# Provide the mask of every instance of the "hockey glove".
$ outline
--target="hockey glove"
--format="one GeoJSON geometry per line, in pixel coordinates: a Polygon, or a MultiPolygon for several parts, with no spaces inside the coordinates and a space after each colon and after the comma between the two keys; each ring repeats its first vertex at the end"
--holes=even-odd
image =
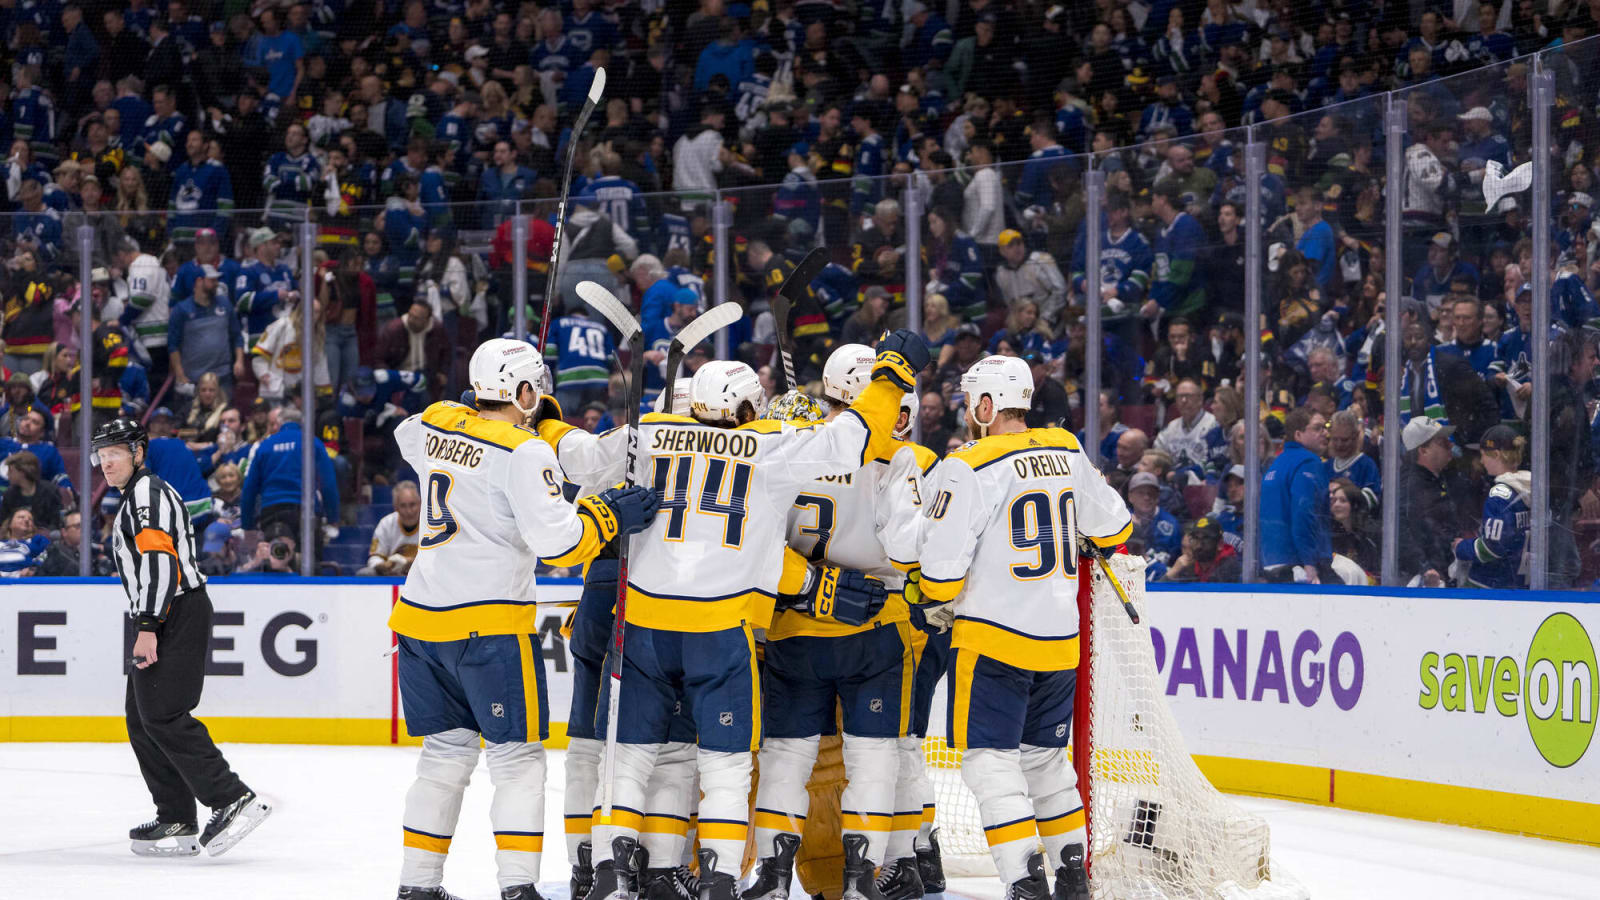
{"type": "Polygon", "coordinates": [[[476,395],[475,391],[469,388],[461,393],[459,400],[460,404],[476,410],[476,395]]]}
{"type": "Polygon", "coordinates": [[[786,597],[786,607],[808,614],[817,619],[853,626],[865,624],[881,610],[887,597],[887,591],[882,582],[854,570],[825,565],[810,567],[805,585],[799,594],[786,597]]]}
{"type": "Polygon", "coordinates": [[[907,574],[907,579],[903,589],[904,595],[909,607],[912,624],[920,630],[929,633],[942,633],[950,628],[955,613],[953,601],[938,602],[928,600],[921,590],[921,579],[920,568],[913,568],[907,574]]]}
{"type": "Polygon", "coordinates": [[[660,495],[655,490],[639,485],[628,487],[612,488],[598,494],[598,500],[610,509],[617,522],[617,535],[630,535],[643,530],[651,524],[660,506],[660,495]]]}
{"type": "Polygon", "coordinates": [[[911,391],[914,387],[917,373],[926,368],[930,360],[930,353],[925,340],[915,332],[905,329],[899,329],[880,340],[877,346],[877,358],[872,373],[873,380],[888,380],[904,391],[911,391]]]}
{"type": "Polygon", "coordinates": [[[558,422],[564,421],[563,412],[557,400],[552,396],[546,394],[540,396],[539,400],[531,417],[531,424],[536,428],[542,421],[551,420],[558,422]]]}

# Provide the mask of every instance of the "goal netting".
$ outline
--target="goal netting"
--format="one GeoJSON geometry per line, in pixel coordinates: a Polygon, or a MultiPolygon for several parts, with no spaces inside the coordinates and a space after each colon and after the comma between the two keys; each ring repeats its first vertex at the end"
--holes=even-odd
{"type": "MultiPolygon", "coordinates": [[[[1083,557],[1080,568],[1095,567],[1091,590],[1080,596],[1082,660],[1080,665],[1073,749],[1088,812],[1090,883],[1094,898],[1243,898],[1283,900],[1308,896],[1305,889],[1272,865],[1268,824],[1222,795],[1197,768],[1161,691],[1148,624],[1133,624],[1113,586],[1090,558],[1083,557]]],[[[937,802],[936,819],[948,875],[994,874],[975,799],[959,776],[960,751],[948,748],[941,738],[928,738],[925,748],[937,802]]],[[[1143,609],[1143,559],[1123,555],[1110,557],[1109,564],[1137,609],[1143,609]]]]}

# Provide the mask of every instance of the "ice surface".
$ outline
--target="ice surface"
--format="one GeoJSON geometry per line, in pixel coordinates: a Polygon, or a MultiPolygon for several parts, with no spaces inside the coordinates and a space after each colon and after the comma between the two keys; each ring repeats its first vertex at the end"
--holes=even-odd
{"type": "MultiPolygon", "coordinates": [[[[146,859],[129,853],[126,830],[151,818],[152,808],[130,750],[123,744],[0,744],[0,899],[57,900],[115,897],[151,897],[163,900],[256,900],[393,898],[399,862],[401,810],[417,756],[416,748],[226,744],[223,751],[247,783],[276,802],[273,817],[221,859],[146,859]]],[[[1274,855],[1320,898],[1592,898],[1600,895],[1600,849],[1257,798],[1241,798],[1241,803],[1265,816],[1273,827],[1274,855]]],[[[446,871],[445,886],[467,900],[497,898],[488,815],[490,784],[482,764],[466,797],[446,871]]],[[[565,847],[561,823],[562,753],[551,752],[542,892],[548,900],[564,900],[566,893],[565,847]]],[[[978,900],[994,900],[1004,894],[999,883],[986,879],[951,879],[950,893],[978,900]]]]}

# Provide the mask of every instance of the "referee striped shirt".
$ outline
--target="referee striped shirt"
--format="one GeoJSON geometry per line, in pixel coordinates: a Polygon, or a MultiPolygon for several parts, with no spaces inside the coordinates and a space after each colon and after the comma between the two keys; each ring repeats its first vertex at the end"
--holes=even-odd
{"type": "Polygon", "coordinates": [[[112,537],[118,572],[129,599],[129,616],[136,619],[141,630],[151,630],[166,619],[176,597],[204,587],[205,579],[198,569],[195,536],[184,501],[176,491],[148,469],[140,467],[123,491],[112,537]]]}

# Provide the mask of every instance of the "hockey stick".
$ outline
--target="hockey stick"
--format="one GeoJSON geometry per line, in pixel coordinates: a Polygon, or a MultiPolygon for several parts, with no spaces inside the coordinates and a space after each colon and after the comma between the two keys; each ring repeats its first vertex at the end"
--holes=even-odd
{"type": "MultiPolygon", "coordinates": [[[[624,484],[634,486],[643,381],[644,360],[641,325],[631,314],[625,305],[606,289],[593,282],[586,281],[578,283],[576,290],[580,297],[622,333],[623,339],[617,348],[627,344],[632,355],[627,408],[627,453],[624,484]]],[[[621,669],[625,630],[625,617],[630,541],[625,537],[618,540],[618,585],[615,605],[608,699],[602,786],[601,823],[610,824],[613,804],[620,709],[621,669]]]]}
{"type": "Polygon", "coordinates": [[[1093,557],[1101,570],[1115,590],[1133,624],[1140,624],[1140,617],[1125,589],[1111,569],[1107,558],[1101,548],[1088,538],[1082,538],[1079,543],[1089,555],[1093,557]]]}
{"type": "Polygon", "coordinates": [[[779,394],[797,386],[793,356],[793,340],[789,327],[789,316],[792,305],[804,296],[810,284],[829,263],[829,255],[825,248],[818,247],[809,252],[796,266],[780,287],[770,304],[776,332],[776,337],[781,359],[783,379],[779,380],[774,372],[775,385],[779,394]]]}
{"type": "MultiPolygon", "coordinates": [[[[606,82],[605,68],[597,68],[585,102],[575,120],[570,133],[565,158],[565,173],[559,200],[551,251],[550,266],[545,289],[537,348],[544,353],[551,317],[554,297],[560,286],[561,258],[560,254],[577,148],[582,134],[603,93],[606,82]]],[[[523,298],[515,298],[517,303],[523,302],[523,298]]]]}
{"type": "Polygon", "coordinates": [[[670,412],[678,371],[688,350],[698,345],[713,333],[731,325],[743,317],[743,309],[737,303],[725,302],[710,309],[685,326],[672,338],[667,355],[665,381],[666,412],[670,412]]]}

